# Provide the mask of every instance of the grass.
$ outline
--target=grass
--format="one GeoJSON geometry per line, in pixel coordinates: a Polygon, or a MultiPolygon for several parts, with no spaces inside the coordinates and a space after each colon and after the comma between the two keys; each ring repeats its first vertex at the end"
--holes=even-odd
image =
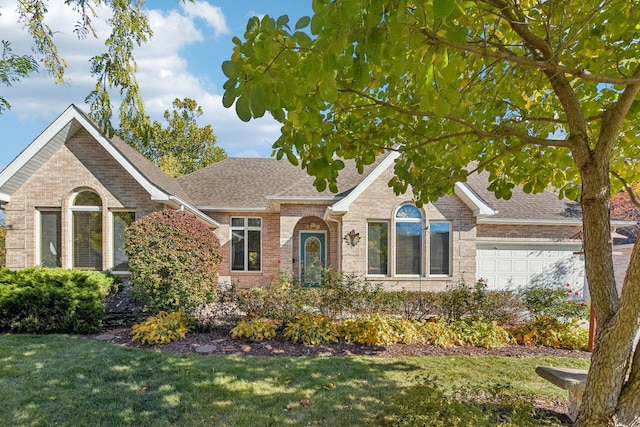
{"type": "Polygon", "coordinates": [[[112,344],[67,335],[0,335],[0,424],[16,426],[195,426],[202,425],[233,426],[269,426],[318,425],[322,426],[417,425],[439,426],[550,425],[552,420],[533,417],[532,398],[566,399],[566,393],[538,377],[534,372],[535,366],[548,365],[582,368],[588,367],[588,359],[553,358],[447,357],[414,357],[381,359],[362,357],[343,358],[309,357],[302,358],[205,356],[195,354],[181,355],[119,347],[112,344]]]}

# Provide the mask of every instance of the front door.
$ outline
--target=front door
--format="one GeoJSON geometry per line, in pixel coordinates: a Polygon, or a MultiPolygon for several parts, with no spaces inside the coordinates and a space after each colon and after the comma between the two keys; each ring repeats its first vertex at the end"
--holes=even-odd
{"type": "Polygon", "coordinates": [[[300,276],[301,280],[307,285],[316,285],[320,283],[322,279],[322,269],[325,264],[326,250],[326,238],[325,233],[319,232],[302,232],[300,236],[300,269],[301,267],[300,276]]]}

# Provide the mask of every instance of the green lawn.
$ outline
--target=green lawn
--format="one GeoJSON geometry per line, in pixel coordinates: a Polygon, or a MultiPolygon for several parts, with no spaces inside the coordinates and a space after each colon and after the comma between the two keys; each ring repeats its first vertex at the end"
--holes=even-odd
{"type": "Polygon", "coordinates": [[[197,354],[181,355],[119,347],[112,344],[71,336],[0,335],[0,424],[15,426],[154,426],[158,425],[195,426],[199,425],[256,426],[317,425],[323,426],[394,425],[464,426],[525,425],[550,425],[553,420],[532,418],[531,398],[566,399],[565,392],[549,384],[534,373],[535,366],[548,365],[582,368],[588,367],[588,359],[550,358],[447,357],[426,357],[381,359],[362,357],[341,358],[309,357],[302,358],[203,356],[197,354]]]}

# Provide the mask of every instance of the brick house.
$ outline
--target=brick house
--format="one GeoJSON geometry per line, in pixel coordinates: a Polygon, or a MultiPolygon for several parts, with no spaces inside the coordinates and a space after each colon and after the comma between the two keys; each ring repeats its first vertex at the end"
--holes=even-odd
{"type": "Polygon", "coordinates": [[[0,201],[5,205],[7,237],[7,267],[16,268],[39,265],[106,270],[126,274],[127,259],[123,244],[124,228],[134,220],[159,209],[185,209],[209,225],[221,242],[223,258],[219,281],[236,283],[241,287],[266,286],[281,269],[305,280],[315,281],[320,265],[363,276],[390,289],[443,289],[448,283],[484,277],[492,288],[523,285],[533,280],[583,283],[583,261],[579,255],[581,220],[577,203],[559,200],[550,191],[532,196],[516,189],[510,201],[496,199],[487,189],[486,176],[471,175],[466,183],[457,183],[454,193],[418,209],[407,195],[396,196],[388,185],[397,152],[380,157],[360,175],[348,161],[338,180],[339,194],[316,191],[305,171],[284,161],[260,158],[230,158],[177,179],[171,178],[118,138],[107,139],[84,113],[72,105],[0,173],[0,201]]]}

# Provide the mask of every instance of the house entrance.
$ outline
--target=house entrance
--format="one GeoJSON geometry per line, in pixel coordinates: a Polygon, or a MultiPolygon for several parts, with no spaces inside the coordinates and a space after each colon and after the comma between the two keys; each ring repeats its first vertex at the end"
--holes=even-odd
{"type": "Polygon", "coordinates": [[[301,232],[300,237],[300,280],[307,285],[316,285],[320,283],[322,279],[322,269],[326,262],[326,236],[324,232],[301,232]]]}

